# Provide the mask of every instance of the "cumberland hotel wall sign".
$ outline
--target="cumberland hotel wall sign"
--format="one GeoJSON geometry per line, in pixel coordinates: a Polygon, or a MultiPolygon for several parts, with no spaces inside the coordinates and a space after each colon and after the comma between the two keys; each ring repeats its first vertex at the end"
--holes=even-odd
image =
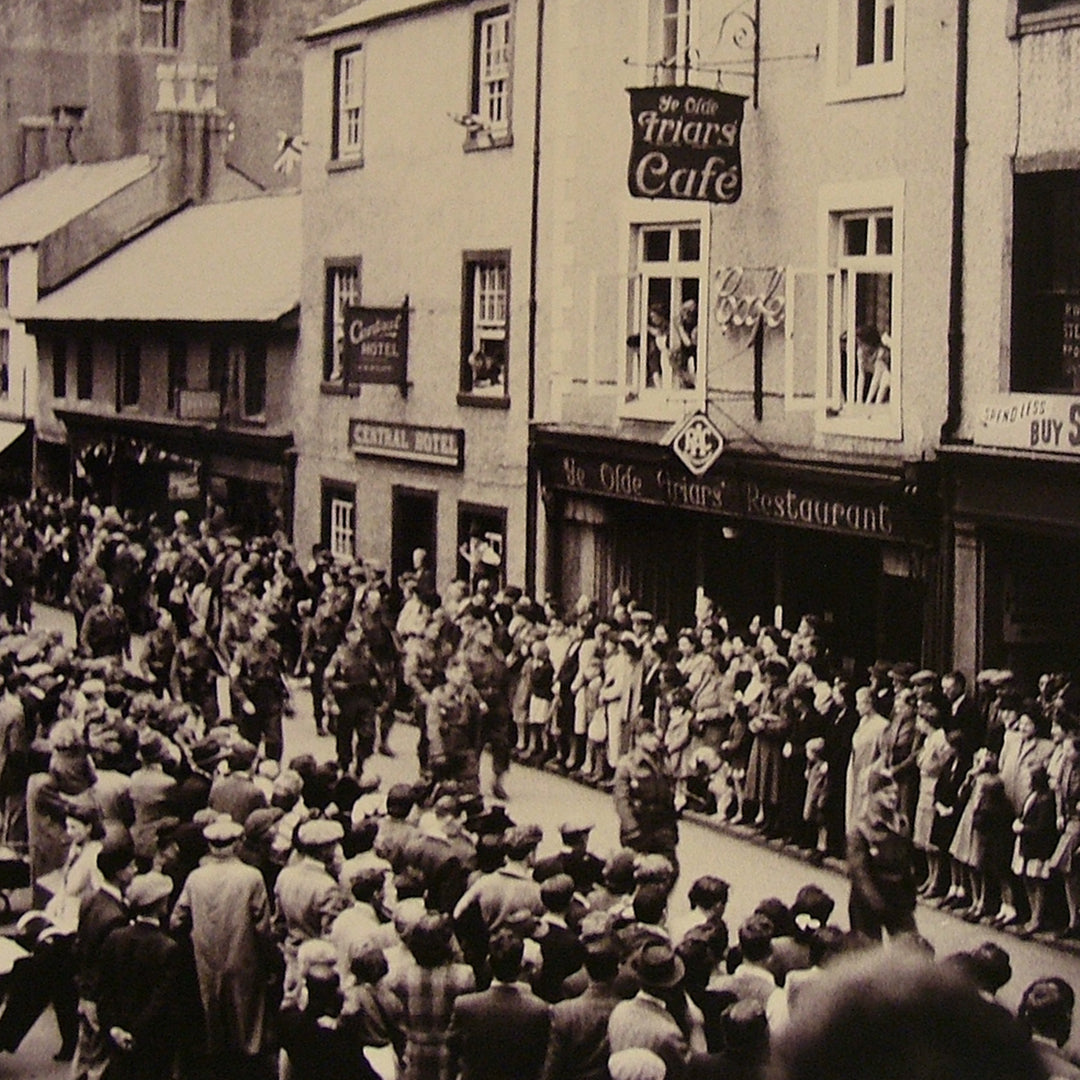
{"type": "Polygon", "coordinates": [[[629,189],[632,196],[646,198],[668,198],[725,203],[735,203],[742,193],[742,177],[740,139],[745,100],[742,96],[690,86],[630,88],[633,135],[628,174],[629,189]]]}

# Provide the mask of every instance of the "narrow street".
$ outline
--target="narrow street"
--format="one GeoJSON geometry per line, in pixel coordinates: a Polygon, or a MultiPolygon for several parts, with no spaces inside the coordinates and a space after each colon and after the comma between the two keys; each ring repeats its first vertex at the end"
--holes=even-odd
{"type": "MultiPolygon", "coordinates": [[[[802,885],[814,881],[838,901],[835,922],[846,927],[847,879],[829,868],[817,868],[764,846],[695,822],[682,822],[679,851],[681,878],[674,895],[671,915],[677,918],[687,910],[686,890],[695,877],[709,872],[722,876],[734,886],[726,920],[732,933],[763,897],[776,896],[789,903],[802,885]]],[[[509,813],[517,823],[539,823],[546,833],[541,855],[558,844],[558,824],[569,816],[584,816],[596,823],[590,847],[602,856],[618,844],[617,826],[610,796],[554,774],[514,765],[508,777],[509,813]]],[[[1058,975],[1080,988],[1080,955],[962,921],[922,904],[917,913],[918,928],[942,956],[992,939],[1010,954],[1014,975],[1000,996],[1005,1004],[1014,1008],[1023,989],[1038,976],[1058,975]]],[[[0,1055],[0,1078],[31,1078],[61,1080],[70,1069],[51,1060],[58,1044],[53,1018],[48,1012],[30,1034],[17,1055],[0,1055]]],[[[285,723],[286,757],[311,752],[321,761],[333,755],[333,739],[316,735],[308,690],[295,688],[296,715],[285,723]]],[[[395,757],[376,757],[368,769],[380,775],[384,791],[392,783],[415,779],[415,729],[399,722],[390,736],[395,757]]],[[[54,626],[71,633],[70,617],[64,613],[38,608],[39,626],[54,626]]],[[[490,764],[484,762],[483,779],[486,791],[490,784],[490,764]]],[[[1080,1051],[1080,1039],[1075,1032],[1069,1048],[1080,1051]]]]}

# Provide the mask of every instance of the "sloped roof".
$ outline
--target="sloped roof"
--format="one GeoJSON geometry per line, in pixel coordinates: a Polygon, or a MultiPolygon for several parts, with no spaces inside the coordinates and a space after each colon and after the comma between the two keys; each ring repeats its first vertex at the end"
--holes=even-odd
{"type": "Polygon", "coordinates": [[[39,243],[46,237],[152,171],[154,161],[147,155],[139,155],[95,164],[67,164],[19,185],[0,197],[0,249],[39,243]]]}
{"type": "Polygon", "coordinates": [[[362,1],[333,16],[309,31],[305,36],[308,41],[327,37],[339,32],[434,7],[445,6],[462,2],[462,0],[360,0],[362,1]]]}
{"type": "Polygon", "coordinates": [[[145,232],[40,300],[29,314],[30,321],[110,321],[273,322],[299,306],[301,274],[301,222],[299,193],[290,193],[191,206],[145,232]]]}

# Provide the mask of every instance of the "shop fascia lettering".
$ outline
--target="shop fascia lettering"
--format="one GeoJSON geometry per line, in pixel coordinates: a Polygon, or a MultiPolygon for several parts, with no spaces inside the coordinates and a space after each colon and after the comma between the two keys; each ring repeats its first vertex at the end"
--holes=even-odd
{"type": "Polygon", "coordinates": [[[755,483],[748,481],[745,487],[747,516],[828,529],[841,529],[876,535],[892,536],[893,528],[891,508],[882,500],[876,506],[800,494],[790,487],[783,491],[764,491],[755,483]]]}

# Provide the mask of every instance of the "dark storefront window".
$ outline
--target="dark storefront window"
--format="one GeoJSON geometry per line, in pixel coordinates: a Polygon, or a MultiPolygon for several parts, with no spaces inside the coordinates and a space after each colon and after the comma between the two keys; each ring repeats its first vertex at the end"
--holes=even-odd
{"type": "Polygon", "coordinates": [[[1014,214],[1011,385],[1012,391],[1073,393],[1080,392],[1080,170],[1016,175],[1014,187],[1014,214]]]}
{"type": "Polygon", "coordinates": [[[65,339],[59,337],[52,340],[52,392],[54,398],[65,398],[67,394],[67,343],[65,339]]]}
{"type": "Polygon", "coordinates": [[[169,342],[167,359],[168,399],[168,407],[171,412],[179,409],[180,392],[188,388],[188,367],[187,344],[183,339],[174,339],[169,342]]]}
{"type": "Polygon", "coordinates": [[[124,341],[117,346],[117,409],[139,405],[141,393],[141,348],[137,341],[124,341]]]}
{"type": "Polygon", "coordinates": [[[244,361],[243,396],[243,416],[250,419],[260,417],[265,413],[267,384],[267,347],[264,339],[250,341],[245,348],[244,361]]]}
{"type": "Polygon", "coordinates": [[[76,364],[77,399],[82,400],[91,400],[93,396],[94,377],[93,362],[93,348],[92,341],[87,338],[79,339],[77,347],[76,364]]]}

